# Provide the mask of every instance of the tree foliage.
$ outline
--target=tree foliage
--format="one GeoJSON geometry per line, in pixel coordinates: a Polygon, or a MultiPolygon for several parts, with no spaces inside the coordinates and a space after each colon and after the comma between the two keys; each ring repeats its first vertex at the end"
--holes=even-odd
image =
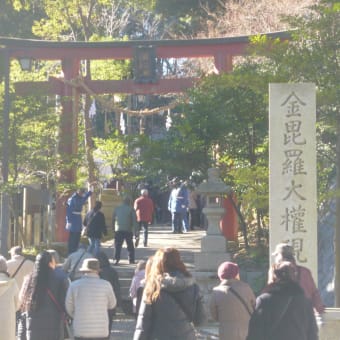
{"type": "Polygon", "coordinates": [[[10,37],[34,38],[32,31],[32,25],[34,21],[39,19],[44,16],[44,12],[40,6],[33,6],[34,0],[32,6],[17,0],[4,0],[1,2],[0,21],[0,35],[10,37]]]}
{"type": "Polygon", "coordinates": [[[330,186],[330,182],[334,173],[331,169],[336,163],[336,148],[338,129],[338,124],[340,117],[340,86],[339,82],[340,76],[340,17],[339,2],[332,0],[325,0],[312,7],[308,16],[300,17],[287,17],[286,19],[295,29],[292,33],[292,40],[288,42],[271,41],[262,36],[254,38],[255,52],[265,56],[262,66],[268,76],[268,81],[275,82],[312,82],[316,84],[317,92],[317,111],[318,159],[321,172],[318,176],[320,199],[325,198],[330,186]]]}
{"type": "MultiPolygon", "coordinates": [[[[217,158],[226,155],[230,158],[246,165],[254,165],[259,159],[262,161],[264,154],[263,144],[267,136],[267,113],[265,95],[255,87],[260,75],[250,64],[237,68],[233,73],[218,76],[214,75],[206,78],[190,92],[189,104],[184,107],[184,116],[178,123],[178,128],[184,138],[189,136],[197,141],[196,145],[207,153],[207,158],[213,159],[215,151],[217,158]]],[[[209,162],[208,166],[213,163],[209,162]]]]}
{"type": "Polygon", "coordinates": [[[310,8],[309,15],[285,18],[294,29],[291,41],[283,43],[268,41],[262,37],[256,39],[256,51],[264,55],[263,67],[267,72],[272,74],[272,79],[276,81],[291,82],[310,82],[315,83],[317,91],[317,136],[319,207],[325,207],[330,205],[328,200],[332,195],[336,203],[335,220],[335,277],[334,288],[336,300],[335,305],[340,306],[340,227],[340,198],[339,194],[340,182],[340,86],[340,2],[335,0],[322,0],[310,8]]]}

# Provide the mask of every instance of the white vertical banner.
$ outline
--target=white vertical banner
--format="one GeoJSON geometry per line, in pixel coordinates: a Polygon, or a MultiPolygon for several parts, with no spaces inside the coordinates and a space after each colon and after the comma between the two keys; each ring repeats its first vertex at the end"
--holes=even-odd
{"type": "Polygon", "coordinates": [[[270,254],[273,252],[277,243],[288,242],[294,249],[297,263],[307,267],[311,270],[314,278],[317,283],[318,256],[317,251],[317,193],[316,170],[316,95],[315,84],[309,83],[274,83],[269,85],[269,166],[270,170],[269,189],[270,244],[270,254]]]}

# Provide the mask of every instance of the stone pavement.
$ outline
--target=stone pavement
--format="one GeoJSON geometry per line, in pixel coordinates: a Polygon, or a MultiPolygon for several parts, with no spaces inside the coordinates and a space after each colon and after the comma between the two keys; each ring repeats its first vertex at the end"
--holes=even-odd
{"type": "MultiPolygon", "coordinates": [[[[190,271],[194,271],[194,253],[200,251],[200,240],[205,234],[205,230],[196,230],[181,234],[172,234],[170,225],[153,225],[149,227],[149,235],[148,246],[144,248],[141,244],[136,250],[136,260],[145,259],[154,254],[157,249],[164,247],[175,247],[180,251],[181,256],[187,267],[190,271]]],[[[126,340],[133,339],[133,334],[135,327],[135,320],[133,316],[126,315],[121,312],[118,312],[113,322],[110,340],[126,340]]],[[[126,246],[125,244],[121,254],[121,260],[119,266],[115,266],[120,276],[124,276],[128,275],[130,282],[135,266],[128,263],[127,256],[126,246]]],[[[111,240],[102,245],[104,250],[111,259],[112,259],[114,251],[113,246],[113,241],[111,240]]],[[[197,339],[214,339],[214,337],[208,337],[205,335],[203,329],[197,333],[197,339]]],[[[141,239],[140,243],[143,244],[143,240],[141,239]]],[[[127,294],[126,291],[123,296],[127,294]]]]}
{"type": "MultiPolygon", "coordinates": [[[[141,232],[140,246],[135,249],[136,262],[141,259],[145,259],[154,254],[157,249],[164,247],[176,247],[180,252],[183,260],[191,271],[194,267],[194,253],[200,251],[200,240],[205,234],[205,230],[196,230],[181,234],[173,234],[171,231],[171,226],[167,225],[151,225],[149,228],[148,244],[147,248],[143,246],[143,233],[141,232]]],[[[129,265],[127,258],[127,252],[126,245],[124,245],[121,254],[121,259],[118,268],[134,268],[134,265],[129,265]]],[[[114,251],[113,246],[113,239],[101,245],[109,257],[109,258],[113,258],[114,251]]]]}

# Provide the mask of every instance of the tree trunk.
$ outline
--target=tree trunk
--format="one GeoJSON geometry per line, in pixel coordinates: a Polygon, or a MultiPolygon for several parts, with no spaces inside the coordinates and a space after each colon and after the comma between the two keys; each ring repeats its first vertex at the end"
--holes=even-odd
{"type": "Polygon", "coordinates": [[[336,156],[336,189],[337,193],[336,200],[336,208],[335,231],[335,240],[334,244],[335,254],[334,258],[335,264],[334,266],[335,272],[334,293],[335,295],[335,307],[340,307],[340,277],[339,279],[340,271],[340,197],[338,191],[340,188],[340,120],[338,120],[337,125],[337,133],[336,156]]]}

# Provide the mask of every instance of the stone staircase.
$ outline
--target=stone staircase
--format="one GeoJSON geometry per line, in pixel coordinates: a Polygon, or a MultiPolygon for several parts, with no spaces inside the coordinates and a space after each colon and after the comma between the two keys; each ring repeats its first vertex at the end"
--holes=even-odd
{"type": "Polygon", "coordinates": [[[113,266],[113,267],[118,273],[120,285],[122,299],[126,305],[127,304],[128,304],[131,300],[129,296],[129,290],[131,283],[132,278],[134,274],[135,269],[133,265],[126,265],[124,266],[113,266]]]}
{"type": "MultiPolygon", "coordinates": [[[[189,234],[171,234],[169,226],[157,226],[159,225],[149,227],[149,241],[148,247],[141,246],[135,249],[135,257],[136,263],[142,259],[146,260],[149,256],[153,255],[158,248],[166,246],[173,246],[179,249],[183,260],[191,272],[194,268],[194,250],[198,251],[198,243],[197,241],[200,237],[200,232],[189,234]]],[[[114,252],[112,239],[102,244],[102,250],[105,251],[109,258],[112,266],[118,273],[120,282],[124,313],[128,315],[131,313],[131,300],[129,296],[129,290],[136,266],[135,264],[129,264],[127,259],[128,255],[125,243],[121,252],[121,258],[119,266],[113,265],[114,261],[114,252]]]]}

